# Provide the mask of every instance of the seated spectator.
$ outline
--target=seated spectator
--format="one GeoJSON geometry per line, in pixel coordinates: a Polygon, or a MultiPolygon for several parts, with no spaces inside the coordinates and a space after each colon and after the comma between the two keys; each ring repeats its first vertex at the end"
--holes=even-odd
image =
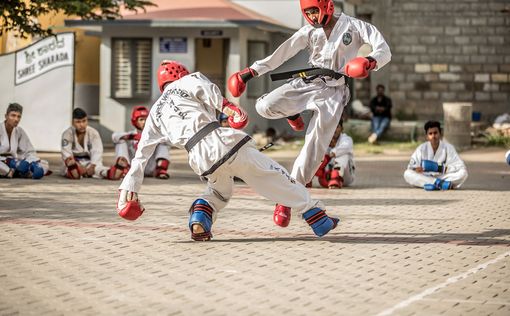
{"type": "Polygon", "coordinates": [[[75,108],[72,114],[72,126],[65,130],[62,135],[61,146],[61,152],[63,164],[61,174],[67,178],[77,180],[83,177],[106,178],[107,174],[108,168],[104,166],[102,161],[103,145],[98,131],[88,125],[88,118],[86,112],[80,108],[75,108]]]}
{"type": "MultiPolygon", "coordinates": [[[[136,128],[128,132],[115,132],[112,136],[113,143],[115,144],[116,158],[116,164],[110,168],[108,172],[108,179],[117,180],[123,177],[130,170],[130,164],[135,155],[149,111],[145,106],[137,106],[133,108],[131,116],[131,124],[136,128]]],[[[155,177],[159,179],[169,179],[168,168],[170,163],[169,146],[163,143],[157,145],[153,154],[148,161],[144,171],[144,175],[150,177],[155,177]]]]}
{"type": "MultiPolygon", "coordinates": [[[[328,148],[327,152],[321,165],[316,173],[319,183],[323,187],[327,187],[331,189],[340,188],[351,185],[354,181],[355,177],[355,166],[353,158],[353,142],[352,138],[343,132],[343,120],[340,120],[328,148]]],[[[311,182],[306,186],[311,187],[311,182]]]]}
{"type": "Polygon", "coordinates": [[[25,178],[40,179],[45,175],[50,173],[48,162],[37,157],[36,152],[27,134],[22,128],[18,126],[22,116],[23,108],[19,103],[11,103],[7,108],[4,121],[0,126],[0,177],[11,178],[25,178]]]}
{"type": "Polygon", "coordinates": [[[225,114],[221,112],[220,113],[218,116],[218,121],[220,122],[220,126],[223,127],[230,127],[229,123],[228,122],[228,116],[225,114]]]}
{"type": "Polygon", "coordinates": [[[407,169],[404,174],[404,178],[406,182],[413,186],[423,188],[428,191],[439,190],[447,190],[461,187],[468,177],[467,169],[464,163],[460,158],[452,145],[442,140],[442,130],[439,122],[435,121],[428,121],[424,127],[426,133],[427,141],[419,146],[415,151],[412,156],[407,169]]]}
{"type": "Polygon", "coordinates": [[[391,99],[384,94],[386,88],[380,84],[376,86],[377,96],[372,99],[370,103],[370,108],[372,112],[372,122],[371,126],[372,132],[368,139],[369,143],[376,143],[380,138],[389,126],[391,121],[392,117],[391,113],[392,103],[391,99]]]}

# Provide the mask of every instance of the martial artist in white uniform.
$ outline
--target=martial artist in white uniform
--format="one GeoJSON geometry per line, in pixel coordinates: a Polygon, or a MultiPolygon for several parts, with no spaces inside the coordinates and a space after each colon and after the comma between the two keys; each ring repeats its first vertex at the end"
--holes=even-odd
{"type": "Polygon", "coordinates": [[[353,145],[353,141],[351,137],[343,132],[343,124],[342,120],[338,126],[334,136],[330,143],[327,153],[331,159],[329,164],[330,168],[330,173],[328,187],[331,188],[340,188],[344,186],[349,186],[354,182],[355,176],[355,169],[353,145]],[[335,137],[338,132],[339,136],[335,137]]]}
{"type": "Polygon", "coordinates": [[[294,180],[283,167],[257,150],[248,134],[236,129],[243,128],[247,123],[247,116],[243,110],[224,99],[218,87],[199,72],[190,74],[182,64],[174,61],[163,61],[158,70],[158,81],[162,95],[152,107],[130,169],[119,188],[120,194],[117,208],[119,215],[127,219],[133,220],[140,216],[144,210],[138,200],[137,194],[140,190],[144,175],[143,169],[158,143],[166,141],[179,148],[186,148],[190,165],[197,175],[207,179],[207,190],[191,205],[189,226],[194,240],[209,240],[211,236],[211,228],[218,212],[225,207],[232,195],[234,176],[241,178],[256,191],[269,199],[290,205],[300,212],[318,236],[324,235],[336,226],[338,220],[326,215],[322,203],[311,198],[305,187],[294,180]],[[215,109],[229,115],[230,128],[220,127],[216,117],[215,109]]]}
{"type": "MultiPolygon", "coordinates": [[[[115,180],[120,179],[121,176],[126,174],[129,169],[130,163],[134,157],[149,111],[145,106],[137,106],[133,108],[131,116],[131,122],[135,129],[127,132],[113,132],[112,137],[113,143],[115,144],[116,164],[109,169],[109,179],[115,180]]],[[[149,160],[145,169],[145,176],[154,177],[161,179],[169,179],[168,170],[170,158],[169,150],[171,150],[167,144],[162,143],[157,145],[154,153],[149,160]]]]}
{"type": "Polygon", "coordinates": [[[428,141],[420,145],[415,151],[412,156],[407,169],[404,174],[404,178],[410,185],[422,188],[429,191],[436,190],[446,190],[460,187],[466,181],[468,174],[465,164],[460,158],[453,146],[445,141],[441,140],[441,130],[440,123],[435,121],[430,121],[425,124],[425,129],[428,141]]]}
{"type": "Polygon", "coordinates": [[[41,160],[37,157],[36,152],[26,132],[18,125],[21,119],[23,110],[22,106],[16,103],[13,103],[8,106],[5,116],[5,121],[0,124],[0,177],[5,177],[9,178],[16,177],[30,177],[34,179],[39,179],[49,172],[49,163],[45,160],[41,160]]]}
{"type": "Polygon", "coordinates": [[[95,129],[89,126],[86,113],[80,108],[73,109],[73,125],[63,132],[61,142],[61,155],[63,163],[61,170],[61,174],[71,179],[79,179],[83,177],[106,178],[108,168],[103,165],[102,157],[103,151],[103,146],[99,132],[95,129]]]}
{"type": "MultiPolygon", "coordinates": [[[[304,26],[266,58],[255,62],[248,68],[231,76],[228,85],[230,92],[236,97],[244,91],[246,82],[255,76],[260,76],[276,68],[305,48],[310,53],[309,66],[330,69],[347,75],[354,78],[365,78],[370,70],[378,70],[391,60],[391,52],[381,33],[372,25],[341,13],[335,14],[333,1],[301,0],[301,7],[304,17],[311,25],[304,26]],[[366,43],[370,44],[373,50],[367,58],[361,57],[356,58],[359,48],[366,43]]],[[[262,116],[269,119],[290,118],[290,126],[301,125],[294,122],[302,119],[298,115],[305,110],[311,110],[313,114],[308,126],[303,147],[294,163],[291,175],[299,182],[305,184],[311,181],[325,154],[330,140],[341,117],[343,110],[349,99],[349,90],[343,77],[336,79],[326,76],[304,78],[296,78],[258,99],[256,106],[257,112],[262,116]]],[[[275,224],[282,226],[288,224],[286,220],[279,220],[275,216],[275,224]]],[[[277,208],[274,212],[289,212],[277,208]]]]}

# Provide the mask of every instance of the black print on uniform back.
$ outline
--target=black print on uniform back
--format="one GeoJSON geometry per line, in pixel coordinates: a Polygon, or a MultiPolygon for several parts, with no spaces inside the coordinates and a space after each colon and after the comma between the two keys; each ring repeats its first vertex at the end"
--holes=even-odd
{"type": "Polygon", "coordinates": [[[169,105],[170,103],[170,108],[179,116],[184,120],[187,118],[187,113],[183,112],[173,101],[174,100],[170,100],[169,105]]]}
{"type": "Polygon", "coordinates": [[[190,93],[184,90],[180,89],[170,89],[168,90],[167,90],[170,94],[179,96],[185,98],[190,98],[190,93]]]}

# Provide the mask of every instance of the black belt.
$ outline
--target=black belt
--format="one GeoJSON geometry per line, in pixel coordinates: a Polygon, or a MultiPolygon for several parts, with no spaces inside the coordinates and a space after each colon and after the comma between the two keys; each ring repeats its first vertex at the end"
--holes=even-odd
{"type": "Polygon", "coordinates": [[[321,68],[313,67],[315,68],[310,68],[294,70],[293,71],[271,74],[270,76],[272,81],[276,81],[281,80],[297,78],[306,78],[314,76],[327,76],[335,79],[339,79],[343,77],[348,77],[341,73],[333,71],[333,70],[325,68],[321,68]]]}
{"type": "Polygon", "coordinates": [[[219,160],[208,170],[201,175],[202,177],[206,177],[211,174],[224,163],[230,158],[245,144],[252,139],[251,138],[251,137],[247,135],[242,139],[224,156],[219,160]]]}
{"type": "Polygon", "coordinates": [[[215,122],[211,122],[201,129],[194,135],[192,136],[184,146],[187,151],[190,152],[193,147],[202,139],[211,132],[216,129],[220,127],[220,125],[218,121],[213,121],[215,122]]]}

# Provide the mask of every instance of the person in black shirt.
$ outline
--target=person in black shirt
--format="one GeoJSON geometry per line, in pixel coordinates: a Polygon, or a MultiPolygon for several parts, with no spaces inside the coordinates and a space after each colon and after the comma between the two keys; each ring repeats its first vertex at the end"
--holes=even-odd
{"type": "Polygon", "coordinates": [[[373,144],[377,141],[388,127],[392,118],[391,113],[392,103],[391,99],[384,94],[385,90],[385,86],[380,84],[376,86],[377,96],[372,99],[370,103],[370,108],[372,112],[372,134],[368,137],[368,141],[373,144]]]}

